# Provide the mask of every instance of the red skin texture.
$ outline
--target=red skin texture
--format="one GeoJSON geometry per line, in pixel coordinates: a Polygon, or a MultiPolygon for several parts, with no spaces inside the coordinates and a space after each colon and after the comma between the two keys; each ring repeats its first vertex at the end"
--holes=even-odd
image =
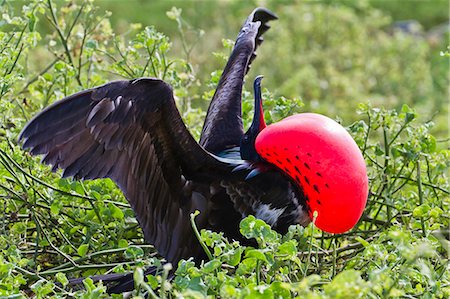
{"type": "Polygon", "coordinates": [[[310,209],[309,217],[313,220],[314,211],[318,211],[315,226],[326,232],[333,233],[343,233],[351,229],[360,219],[366,204],[368,193],[368,177],[364,159],[357,145],[350,135],[342,126],[331,119],[322,115],[311,113],[304,113],[291,116],[279,122],[268,126],[260,132],[255,142],[256,151],[263,159],[277,167],[291,177],[303,190],[308,199],[307,203],[310,209]]]}

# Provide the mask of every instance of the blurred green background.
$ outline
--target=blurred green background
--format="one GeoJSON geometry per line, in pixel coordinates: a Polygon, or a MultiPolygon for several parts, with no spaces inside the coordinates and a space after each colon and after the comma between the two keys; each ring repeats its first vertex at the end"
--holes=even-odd
{"type": "Polygon", "coordinates": [[[208,79],[211,72],[222,67],[225,62],[214,57],[211,53],[222,51],[222,38],[234,40],[241,24],[252,9],[257,6],[265,6],[279,15],[279,20],[272,23],[272,28],[265,36],[265,42],[258,52],[258,57],[253,64],[247,84],[247,88],[257,74],[265,75],[264,85],[275,94],[290,98],[301,97],[306,105],[306,109],[352,119],[358,103],[370,101],[375,105],[399,108],[404,102],[418,109],[425,120],[432,119],[440,124],[436,130],[447,136],[448,94],[448,81],[449,59],[438,55],[448,46],[449,1],[442,0],[422,1],[379,0],[369,1],[148,1],[112,1],[96,1],[101,8],[112,12],[111,20],[115,31],[125,32],[131,22],[152,25],[170,37],[174,44],[173,56],[183,56],[181,44],[176,22],[169,20],[165,13],[174,6],[183,10],[182,16],[193,28],[202,29],[206,33],[197,41],[194,35],[188,42],[195,43],[190,60],[202,82],[208,79]]]}
{"type": "MultiPolygon", "coordinates": [[[[114,33],[123,34],[129,32],[131,24],[139,23],[143,26],[153,26],[172,40],[171,56],[185,58],[192,64],[198,81],[196,87],[190,89],[194,106],[206,109],[208,102],[200,96],[211,89],[205,82],[209,82],[212,72],[223,68],[225,60],[215,53],[229,53],[230,49],[224,49],[222,39],[234,40],[242,23],[250,12],[257,6],[264,6],[275,12],[280,20],[272,22],[272,29],[265,34],[265,43],[258,50],[258,57],[254,62],[247,81],[247,89],[251,90],[251,83],[254,77],[260,74],[265,76],[263,83],[275,96],[284,96],[288,98],[301,98],[305,104],[305,110],[323,113],[333,117],[339,116],[348,124],[356,118],[355,111],[359,103],[369,101],[375,106],[398,108],[403,104],[407,104],[418,110],[423,120],[437,122],[434,133],[440,136],[448,136],[448,113],[449,59],[439,54],[449,46],[449,2],[445,0],[402,1],[398,0],[344,1],[222,1],[102,0],[93,2],[99,7],[98,13],[113,12],[110,18],[114,33]],[[173,7],[181,8],[186,44],[193,49],[188,58],[183,48],[177,22],[168,18],[166,14],[173,7]],[[199,37],[200,30],[204,34],[199,37]]],[[[40,22],[41,29],[50,31],[45,22],[40,22]]],[[[45,57],[37,62],[45,64],[45,57]]]]}

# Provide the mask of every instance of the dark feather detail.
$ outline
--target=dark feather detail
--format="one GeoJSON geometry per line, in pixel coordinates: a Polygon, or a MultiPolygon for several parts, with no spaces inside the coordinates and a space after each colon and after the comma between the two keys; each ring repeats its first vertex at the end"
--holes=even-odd
{"type": "MultiPolygon", "coordinates": [[[[20,136],[24,142],[23,146],[31,149],[32,154],[46,154],[42,162],[53,165],[53,169],[62,168],[64,177],[87,179],[110,177],[119,185],[135,211],[147,241],[155,246],[161,255],[170,261],[176,262],[181,258],[203,255],[201,248],[197,245],[189,223],[189,214],[196,209],[201,209],[203,213],[208,214],[208,196],[183,192],[182,172],[187,179],[195,179],[207,183],[219,176],[223,176],[231,171],[235,164],[229,165],[209,154],[198,145],[186,129],[176,108],[170,86],[158,79],[144,78],[139,80],[114,82],[70,96],[50,106],[38,115],[25,127],[20,136]]],[[[198,226],[206,227],[206,219],[198,226]]]]}
{"type": "Polygon", "coordinates": [[[219,81],[218,86],[208,109],[199,143],[207,150],[213,153],[217,153],[227,148],[239,146],[241,138],[243,134],[243,128],[241,114],[241,100],[242,88],[244,81],[244,77],[247,72],[252,61],[256,56],[255,50],[262,42],[261,35],[270,28],[267,22],[277,19],[276,15],[264,8],[256,8],[249,16],[239,32],[235,45],[225,68],[219,81]]]}
{"type": "Polygon", "coordinates": [[[247,180],[251,179],[261,173],[259,169],[256,168],[251,171],[249,173],[245,178],[245,180],[247,180]]]}
{"type": "Polygon", "coordinates": [[[247,170],[251,169],[251,164],[247,163],[244,163],[240,164],[233,168],[232,172],[234,173],[235,172],[239,172],[243,170],[247,170]]]}
{"type": "Polygon", "coordinates": [[[101,122],[103,122],[105,118],[109,116],[110,113],[114,111],[115,107],[114,102],[109,99],[105,98],[98,103],[94,107],[90,112],[87,118],[86,122],[86,126],[89,127],[93,127],[95,126],[101,122]]]}

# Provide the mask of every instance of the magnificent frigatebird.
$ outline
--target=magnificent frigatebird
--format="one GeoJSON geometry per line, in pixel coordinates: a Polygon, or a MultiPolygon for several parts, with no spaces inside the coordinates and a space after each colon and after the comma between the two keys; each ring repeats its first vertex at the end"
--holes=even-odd
{"type": "Polygon", "coordinates": [[[320,228],[335,234],[350,229],[360,218],[367,196],[367,177],[362,156],[353,140],[342,127],[328,118],[314,114],[300,114],[266,127],[262,111],[261,76],[255,79],[255,116],[249,130],[244,134],[241,113],[241,96],[244,78],[255,55],[255,50],[263,41],[262,34],[269,29],[268,22],[277,18],[271,11],[258,7],[249,15],[240,31],[208,110],[199,143],[195,141],[184,124],[176,107],[171,86],[156,77],[117,81],[83,91],[56,102],[42,111],[29,122],[20,135],[24,148],[30,148],[33,155],[44,154],[43,162],[54,166],[52,170],[63,169],[63,177],[74,177],[78,179],[110,178],[116,182],[133,208],[146,240],[169,262],[176,265],[179,260],[193,257],[196,262],[205,259],[205,255],[190,226],[190,214],[197,210],[201,212],[196,219],[198,228],[224,232],[227,237],[240,240],[239,223],[243,217],[252,214],[268,223],[276,230],[282,233],[292,224],[307,225],[314,218],[320,228]]]}

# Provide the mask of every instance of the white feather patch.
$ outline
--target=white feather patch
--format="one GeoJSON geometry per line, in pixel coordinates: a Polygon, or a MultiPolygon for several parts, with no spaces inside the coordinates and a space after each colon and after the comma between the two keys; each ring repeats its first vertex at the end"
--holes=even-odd
{"type": "Polygon", "coordinates": [[[285,210],[285,208],[276,209],[267,204],[261,204],[256,208],[255,213],[256,218],[263,220],[268,224],[270,225],[274,225],[277,221],[280,216],[285,210]]]}

